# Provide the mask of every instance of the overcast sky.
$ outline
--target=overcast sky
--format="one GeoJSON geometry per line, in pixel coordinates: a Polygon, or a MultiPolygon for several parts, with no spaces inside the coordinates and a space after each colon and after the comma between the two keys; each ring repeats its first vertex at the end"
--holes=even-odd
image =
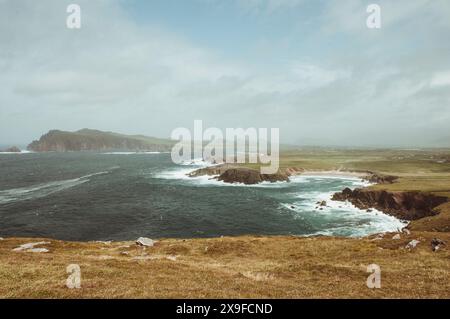
{"type": "Polygon", "coordinates": [[[450,1],[446,0],[335,0],[174,0],[130,1],[0,0],[0,144],[26,144],[51,129],[75,130],[88,128],[169,138],[172,129],[182,126],[192,128],[194,119],[202,119],[205,127],[279,127],[281,142],[302,144],[361,146],[450,146],[450,1]],[[81,30],[66,29],[66,6],[74,2],[81,6],[81,30]],[[381,6],[382,29],[368,29],[366,25],[366,6],[374,2],[381,6]]]}

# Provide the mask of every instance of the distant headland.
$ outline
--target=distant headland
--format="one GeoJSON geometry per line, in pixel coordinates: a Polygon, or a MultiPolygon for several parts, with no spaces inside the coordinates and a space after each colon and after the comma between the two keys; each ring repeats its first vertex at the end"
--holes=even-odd
{"type": "Polygon", "coordinates": [[[127,135],[111,132],[107,132],[90,129],[84,129],[73,132],[57,130],[51,130],[47,133],[41,136],[39,140],[36,140],[29,144],[27,148],[29,151],[40,152],[57,152],[80,151],[166,151],[170,151],[173,144],[172,140],[145,136],[141,135],[127,135]]]}

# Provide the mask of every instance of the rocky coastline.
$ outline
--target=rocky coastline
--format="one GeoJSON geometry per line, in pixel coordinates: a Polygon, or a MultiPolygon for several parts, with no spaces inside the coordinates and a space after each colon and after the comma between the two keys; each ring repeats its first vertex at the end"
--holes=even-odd
{"type": "MultiPolygon", "coordinates": [[[[398,191],[375,190],[368,188],[358,188],[353,190],[347,188],[342,191],[334,194],[331,199],[337,201],[346,201],[350,202],[359,209],[366,210],[376,209],[390,215],[402,220],[409,221],[417,220],[425,217],[434,216],[440,213],[435,209],[440,205],[448,202],[448,198],[443,196],[439,196],[423,192],[415,191],[404,192],[398,191]]],[[[198,169],[188,174],[189,177],[210,176],[214,179],[228,183],[239,183],[247,185],[252,185],[264,182],[290,182],[290,176],[306,174],[331,174],[334,172],[312,171],[307,171],[301,168],[293,167],[286,168],[284,171],[280,171],[276,174],[261,174],[259,170],[250,168],[241,167],[229,164],[221,164],[217,165],[198,169]]],[[[358,176],[364,180],[374,184],[392,184],[396,182],[399,177],[392,175],[386,175],[375,173],[370,171],[358,172],[346,172],[336,171],[341,175],[358,176]]]]}
{"type": "Polygon", "coordinates": [[[214,179],[228,183],[232,184],[239,183],[247,185],[251,185],[258,184],[264,182],[288,182],[290,181],[288,173],[279,172],[275,174],[263,174],[257,169],[242,167],[234,165],[228,164],[219,164],[221,165],[212,166],[195,170],[187,175],[190,177],[210,176],[214,179]]]}
{"type": "Polygon", "coordinates": [[[357,189],[352,190],[347,188],[342,191],[333,195],[332,200],[341,201],[349,201],[355,206],[361,209],[369,209],[374,208],[388,214],[403,220],[411,221],[438,214],[435,208],[440,205],[447,202],[448,198],[443,196],[439,196],[427,193],[415,191],[407,192],[389,192],[385,190],[357,189]]]}

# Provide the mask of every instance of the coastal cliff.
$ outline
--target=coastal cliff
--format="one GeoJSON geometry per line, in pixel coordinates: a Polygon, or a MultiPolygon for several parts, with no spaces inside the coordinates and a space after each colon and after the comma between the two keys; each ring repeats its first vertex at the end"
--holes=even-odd
{"type": "Polygon", "coordinates": [[[52,130],[42,136],[39,140],[35,141],[28,145],[27,149],[31,151],[40,152],[45,152],[54,151],[58,152],[77,151],[169,151],[172,146],[172,141],[139,135],[126,135],[110,132],[106,132],[88,129],[83,129],[75,132],[69,132],[57,130],[52,130]]]}
{"type": "Polygon", "coordinates": [[[233,169],[228,169],[220,175],[217,179],[224,182],[229,183],[240,183],[248,185],[261,183],[262,182],[272,182],[270,183],[279,182],[289,182],[289,177],[285,174],[281,173],[271,174],[261,174],[259,170],[244,168],[231,168],[233,169]]]}
{"type": "Polygon", "coordinates": [[[195,177],[208,175],[209,176],[215,176],[214,178],[220,181],[227,183],[240,183],[248,185],[258,184],[262,182],[290,182],[289,177],[287,173],[279,172],[275,174],[262,174],[259,170],[250,168],[240,167],[234,165],[226,164],[222,164],[220,165],[214,166],[198,169],[188,174],[189,177],[195,177]]]}
{"type": "Polygon", "coordinates": [[[189,177],[210,176],[214,176],[223,174],[226,170],[233,168],[236,168],[236,165],[226,164],[219,164],[221,165],[212,166],[198,169],[193,171],[188,174],[189,177]]]}
{"type": "Polygon", "coordinates": [[[383,190],[359,189],[352,190],[347,188],[340,192],[334,194],[331,199],[339,201],[348,201],[360,209],[367,209],[374,208],[403,220],[416,220],[421,218],[438,214],[434,209],[438,206],[448,201],[447,197],[435,195],[417,191],[403,192],[391,192],[383,190]]]}

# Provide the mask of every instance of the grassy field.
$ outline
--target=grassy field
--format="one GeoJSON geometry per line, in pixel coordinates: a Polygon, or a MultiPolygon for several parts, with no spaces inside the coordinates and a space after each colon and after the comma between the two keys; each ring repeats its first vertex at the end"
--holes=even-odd
{"type": "Polygon", "coordinates": [[[245,237],[179,240],[169,239],[158,241],[155,246],[144,249],[131,242],[120,242],[108,244],[96,243],[73,243],[50,240],[51,244],[43,245],[51,251],[47,253],[17,252],[11,251],[20,244],[35,241],[37,239],[7,239],[0,242],[0,296],[8,298],[81,298],[260,298],[379,298],[383,297],[450,298],[450,255],[447,249],[432,253],[430,241],[434,236],[449,241],[449,233],[415,232],[398,240],[392,240],[392,234],[386,234],[382,240],[333,238],[266,237],[245,237]],[[68,289],[65,285],[67,266],[73,262],[81,266],[81,289],[68,289]],[[370,289],[366,286],[367,266],[374,263],[381,267],[381,289],[370,289]],[[418,239],[422,242],[412,251],[405,249],[405,245],[412,239],[418,239]]]}
{"type": "Polygon", "coordinates": [[[299,167],[310,170],[338,170],[336,169],[355,171],[374,171],[379,173],[392,174],[398,174],[410,176],[420,176],[424,174],[444,174],[450,177],[450,150],[444,149],[416,150],[352,150],[316,149],[311,148],[281,153],[280,164],[281,168],[292,167],[299,167]]]}
{"type": "MultiPolygon", "coordinates": [[[[394,234],[386,234],[382,239],[376,240],[372,237],[360,239],[317,237],[312,238],[247,236],[234,238],[192,239],[181,240],[169,239],[160,240],[155,247],[141,248],[133,242],[93,243],[75,243],[52,240],[44,246],[50,250],[46,253],[18,252],[12,250],[21,244],[40,240],[13,238],[0,240],[0,297],[53,298],[57,297],[70,298],[88,297],[103,298],[220,298],[224,297],[241,298],[348,298],[383,298],[387,297],[436,298],[450,298],[450,254],[446,246],[436,252],[431,251],[431,240],[436,237],[449,243],[450,233],[445,225],[450,225],[450,202],[439,207],[440,214],[415,221],[410,225],[411,235],[402,234],[399,240],[392,239],[394,234]],[[82,276],[81,289],[68,289],[65,285],[67,264],[80,264],[82,276]],[[366,287],[367,267],[371,263],[379,264],[382,272],[382,289],[370,289],[366,287]],[[421,242],[413,251],[404,248],[413,238],[421,242]]],[[[392,174],[400,177],[397,183],[371,186],[374,188],[399,191],[414,190],[430,192],[450,197],[450,150],[353,150],[305,149],[283,153],[280,167],[298,167],[310,170],[330,170],[371,171],[383,174],[392,174]]]]}

